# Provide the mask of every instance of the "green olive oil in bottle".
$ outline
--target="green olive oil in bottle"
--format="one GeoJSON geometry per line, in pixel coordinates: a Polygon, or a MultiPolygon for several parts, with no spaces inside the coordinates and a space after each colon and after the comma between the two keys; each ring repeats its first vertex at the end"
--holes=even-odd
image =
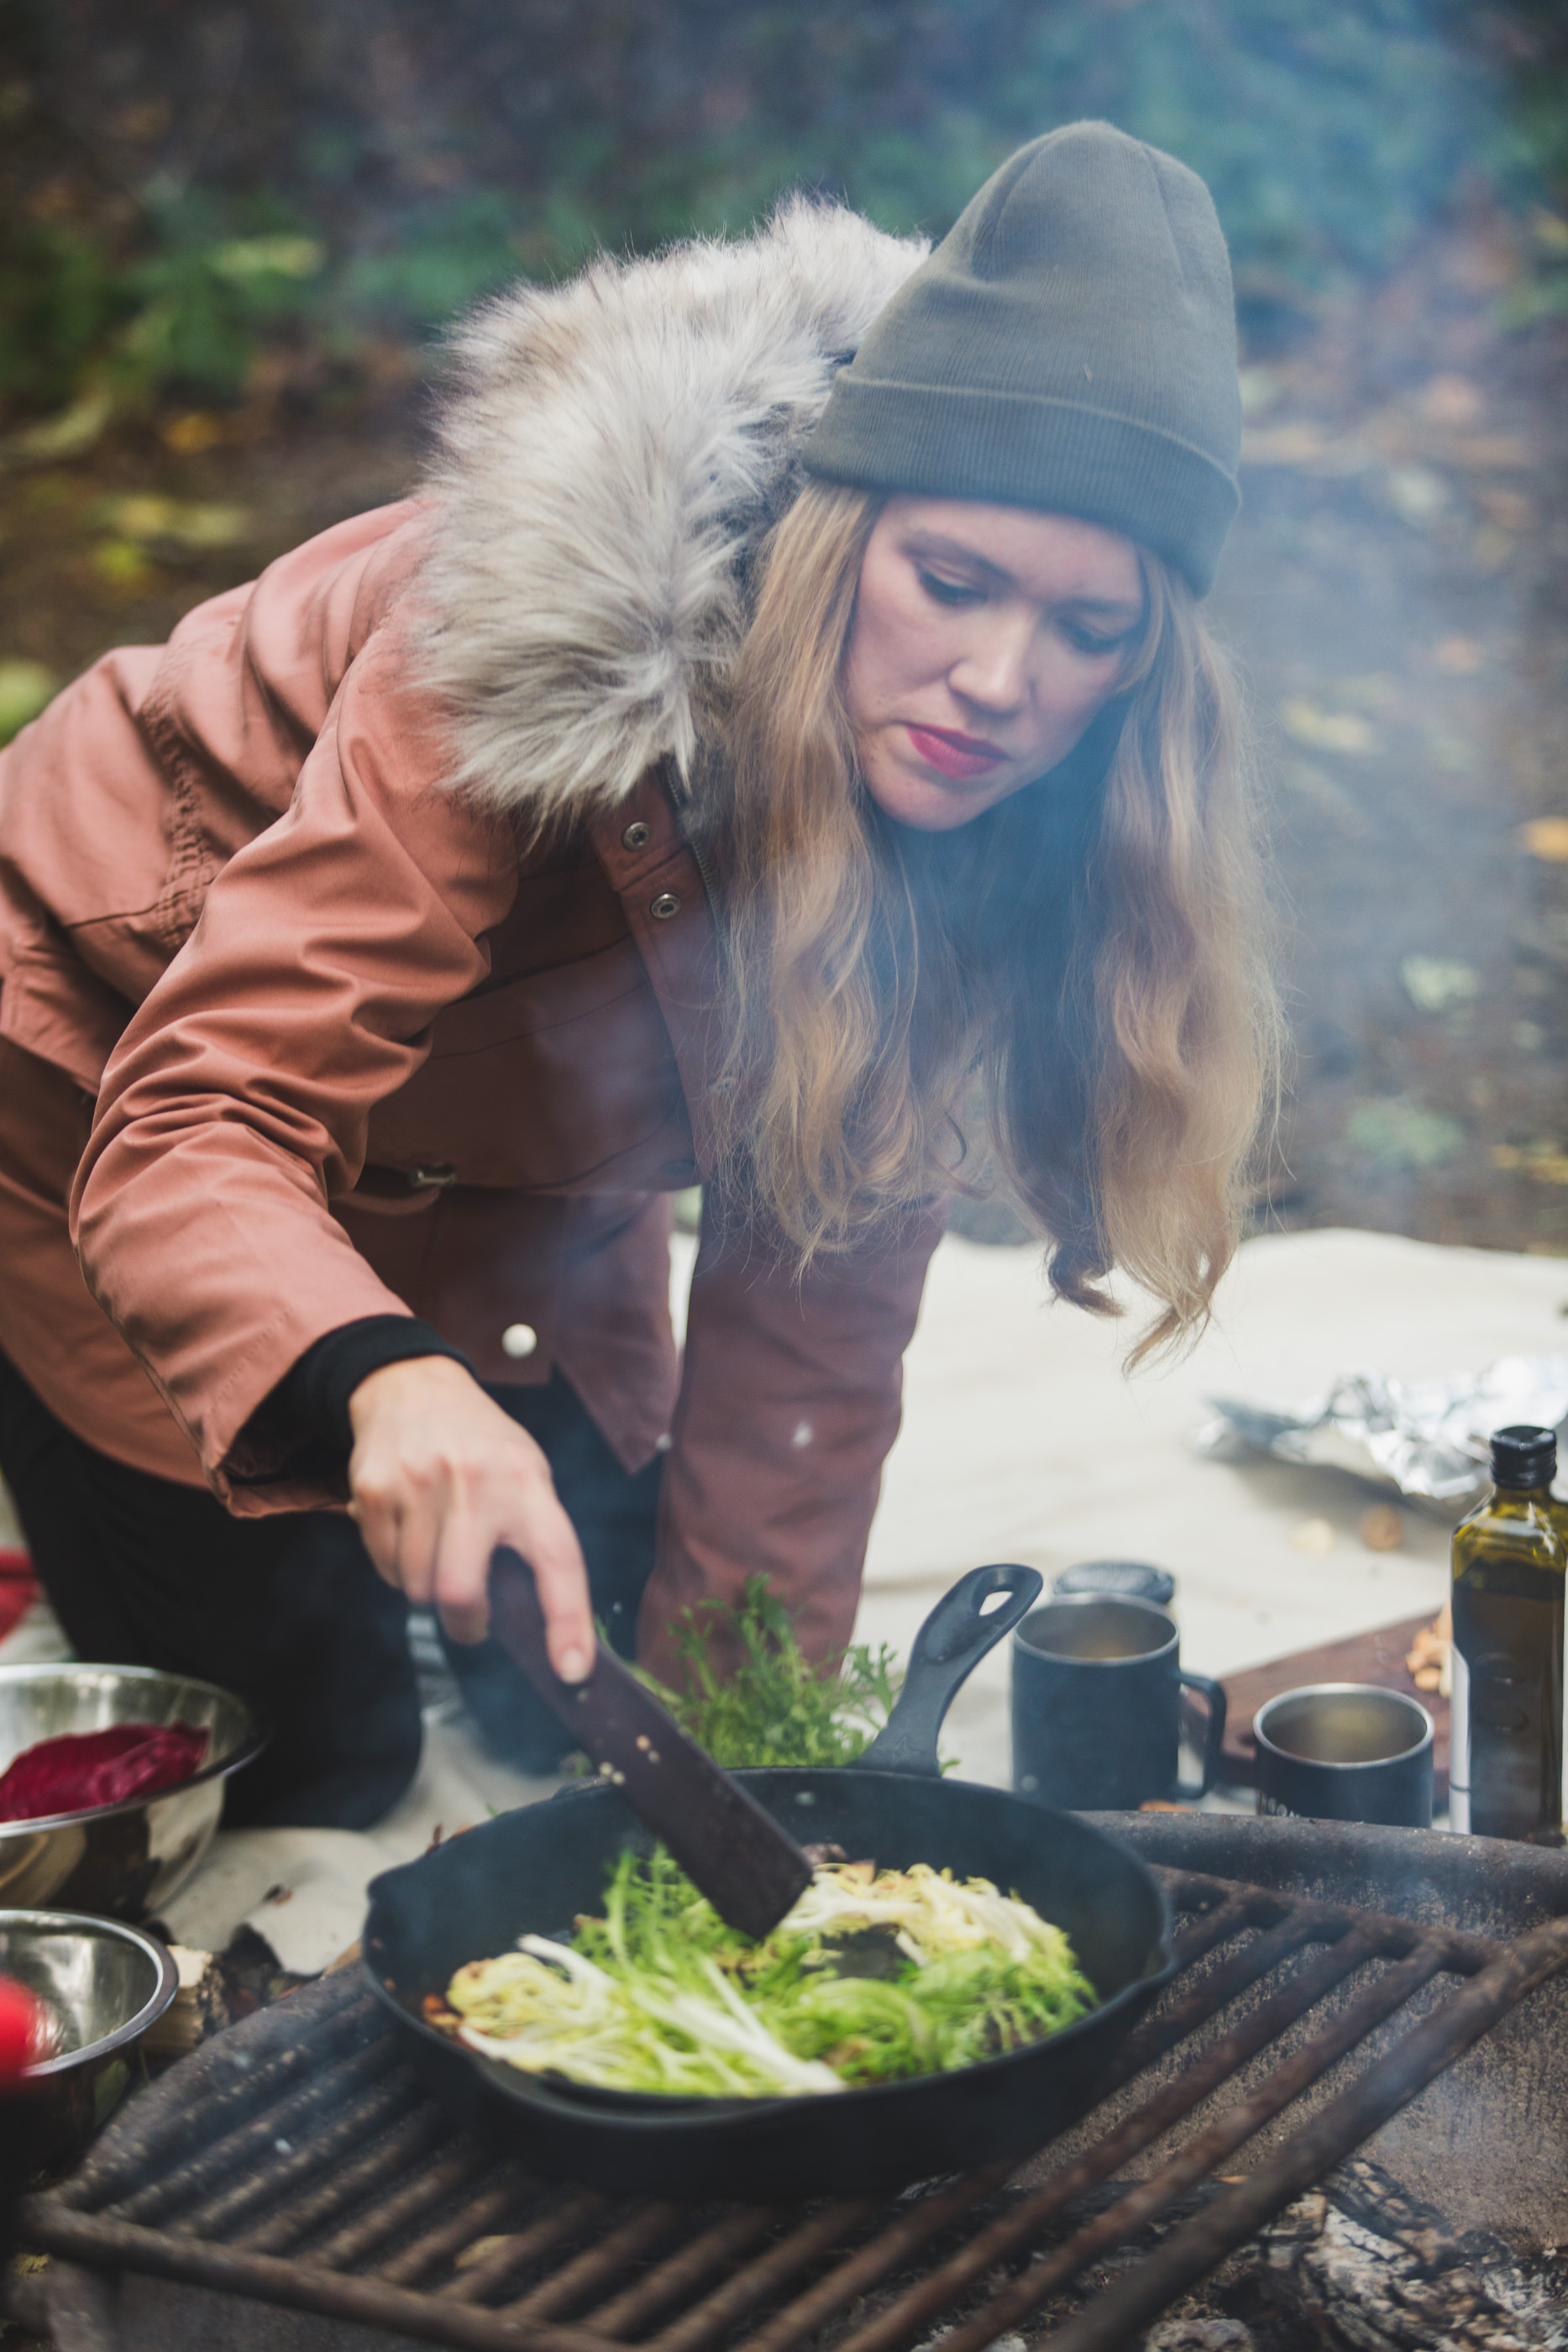
{"type": "Polygon", "coordinates": [[[1490,1441],[1493,1491],[1456,1528],[1452,1542],[1453,1680],[1449,1821],[1456,1832],[1560,1844],[1563,1827],[1564,1605],[1568,1542],[1551,1489],[1556,1470],[1556,1434],[1550,1429],[1519,1424],[1497,1431],[1490,1441]]]}

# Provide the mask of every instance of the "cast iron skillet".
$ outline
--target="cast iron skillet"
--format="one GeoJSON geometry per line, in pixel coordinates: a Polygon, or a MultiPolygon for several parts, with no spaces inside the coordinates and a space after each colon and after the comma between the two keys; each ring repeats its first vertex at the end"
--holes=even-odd
{"type": "Polygon", "coordinates": [[[532,2076],[468,2049],[423,2021],[422,1998],[443,1993],[459,1965],[507,1950],[523,1933],[565,1934],[577,1913],[598,1912],[612,1860],[626,1847],[645,1853],[652,1840],[613,1788],[596,1782],[501,1816],[372,1881],[362,1948],[368,1975],[431,2088],[479,2127],[510,2144],[536,2173],[571,2178],[619,2194],[770,2201],[887,2189],[1033,2147],[1082,2110],[1114,2050],[1172,1969],[1169,1906],[1150,1870],[1136,1855],[1081,1819],[988,1787],[938,1776],[936,1742],[949,1700],[970,1671],[1034,1601],[1042,1580],[1027,1567],[998,1566],[971,1570],[938,1604],[917,1635],[903,1695],[890,1722],[860,1764],[835,1769],[754,1769],[737,1778],[796,1835],[893,1868],[922,1862],[1014,1891],[1066,1931],[1102,2001],[1092,2012],[1046,2042],[955,2072],[836,2095],[727,2101],[606,2093],[532,2076]],[[994,1593],[1008,1597],[988,1615],[980,1607],[994,1593]]]}

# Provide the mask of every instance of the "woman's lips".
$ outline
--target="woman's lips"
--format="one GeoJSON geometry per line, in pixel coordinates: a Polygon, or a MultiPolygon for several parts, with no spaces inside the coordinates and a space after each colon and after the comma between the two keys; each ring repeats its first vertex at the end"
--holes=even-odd
{"type": "Polygon", "coordinates": [[[926,764],[955,779],[973,779],[982,776],[1006,761],[1009,756],[1004,751],[987,740],[944,730],[909,724],[906,732],[918,757],[926,764]]]}

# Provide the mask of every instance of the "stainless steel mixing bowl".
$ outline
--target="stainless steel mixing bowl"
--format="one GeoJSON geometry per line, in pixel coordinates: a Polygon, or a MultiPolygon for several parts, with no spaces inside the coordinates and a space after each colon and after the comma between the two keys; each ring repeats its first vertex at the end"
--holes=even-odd
{"type": "Polygon", "coordinates": [[[219,1822],[225,1778],[250,1761],[266,1743],[267,1728],[244,1700],[209,1683],[147,1668],[77,1664],[0,1666],[0,1772],[22,1751],[52,1736],[99,1730],[124,1722],[186,1722],[209,1730],[207,1759],[197,1775],[171,1788],[114,1805],[0,1824],[0,1905],[34,1907],[48,1905],[118,1918],[136,1919],[156,1914],[196,1867],[219,1822]]]}
{"type": "Polygon", "coordinates": [[[0,1973],[19,1980],[47,2004],[58,2036],[55,2054],[26,2071],[19,2094],[6,2105],[7,2128],[19,2124],[29,2168],[57,2160],[91,2137],[128,2087],[136,2044],[172,2001],[178,1988],[177,1970],[168,1951],[152,1937],[123,1924],[67,1912],[0,1909],[0,1973]]]}

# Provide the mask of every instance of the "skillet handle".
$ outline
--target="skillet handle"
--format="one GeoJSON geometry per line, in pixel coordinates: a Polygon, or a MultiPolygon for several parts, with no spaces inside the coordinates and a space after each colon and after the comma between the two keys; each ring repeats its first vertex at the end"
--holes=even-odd
{"type": "Polygon", "coordinates": [[[1040,1571],[1020,1564],[995,1564],[970,1570],[936,1604],[915,1636],[902,1693],[885,1726],[857,1762],[862,1767],[934,1777],[939,1772],[937,1744],[942,1724],[954,1696],[974,1668],[1027,1613],[1043,1587],[1040,1571]],[[982,1602],[996,1592],[1008,1596],[1000,1605],[982,1615],[982,1602]]]}

